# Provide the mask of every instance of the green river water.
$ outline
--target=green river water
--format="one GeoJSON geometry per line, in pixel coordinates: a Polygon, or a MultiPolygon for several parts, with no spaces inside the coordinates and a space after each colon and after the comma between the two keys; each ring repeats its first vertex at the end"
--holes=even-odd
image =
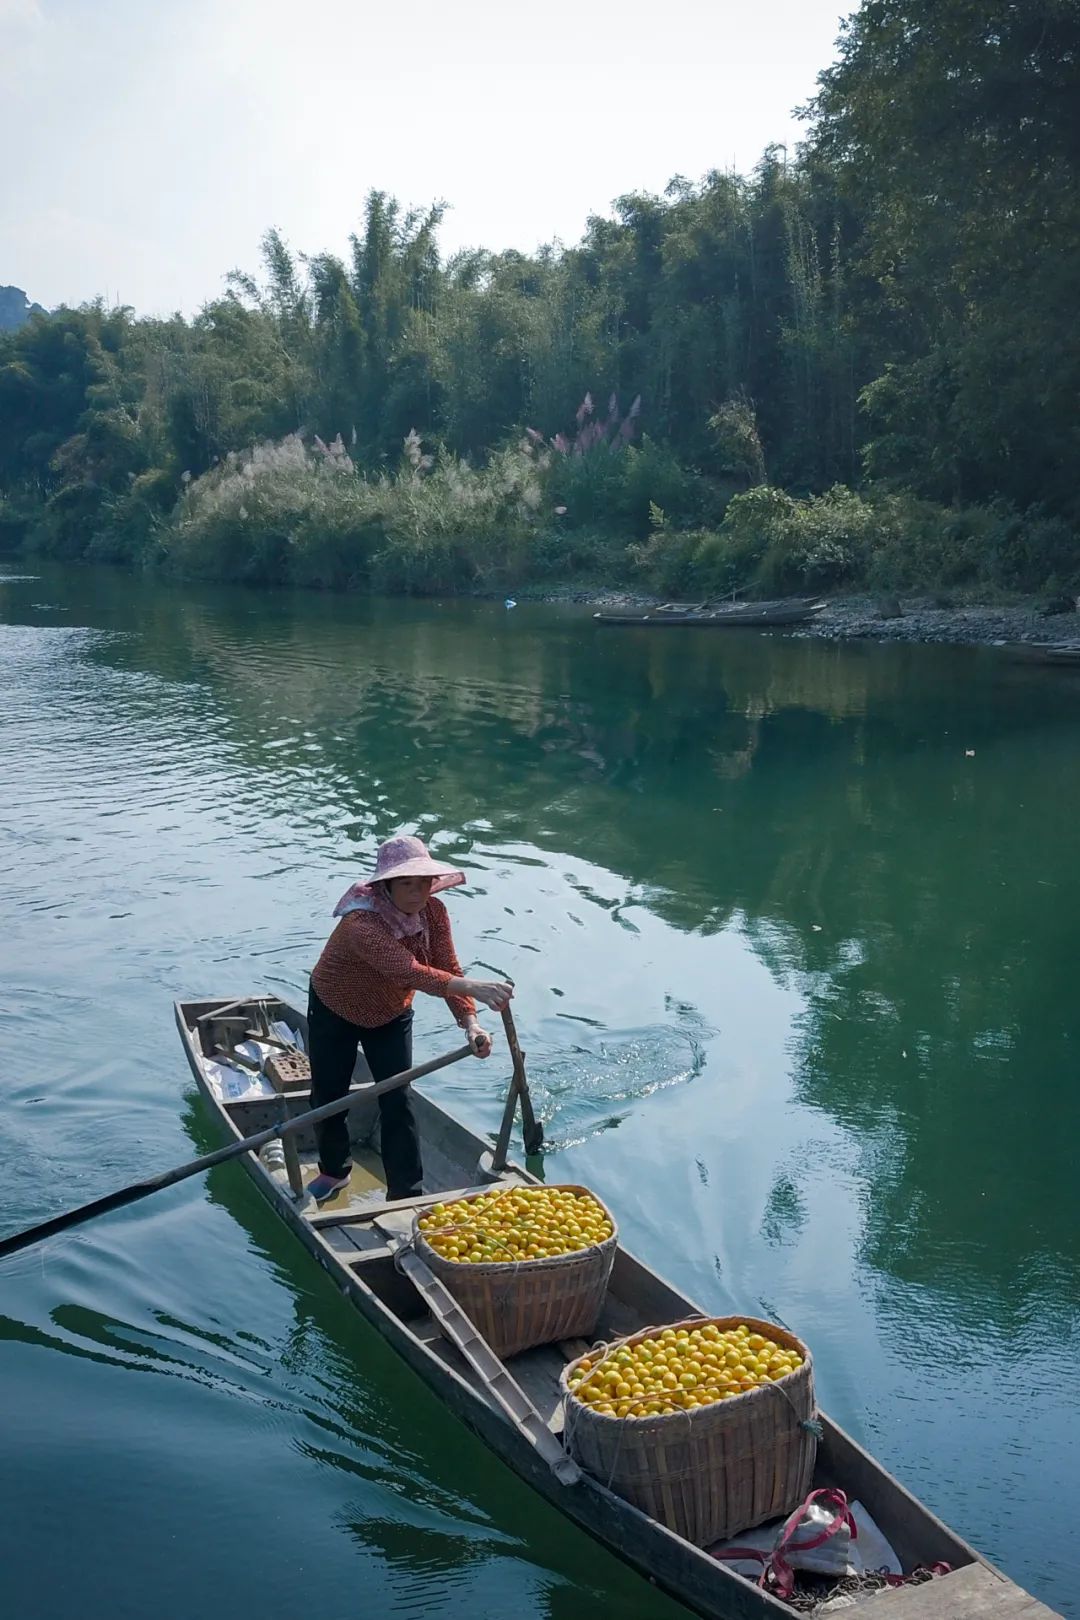
{"type": "MultiPolygon", "coordinates": [[[[626,1240],[708,1309],[778,1315],[813,1345],[821,1404],[948,1522],[1046,1603],[1079,1616],[1080,1234],[1077,936],[1080,913],[1080,676],[1017,666],[993,650],[829,645],[777,634],[597,630],[586,610],[177,588],[94,571],[15,572],[0,585],[0,866],[3,888],[0,1120],[0,1231],[9,1231],[216,1145],[171,1024],[174,996],[272,990],[300,998],[338,896],[392,830],[419,830],[471,877],[449,901],[463,961],[515,979],[517,1017],[549,1143],[545,1176],[591,1183],[615,1208],[626,1240]]],[[[5,1612],[39,1620],[178,1620],[259,1615],[657,1617],[684,1613],[545,1505],[447,1414],[341,1298],[233,1164],[4,1262],[0,1271],[0,1576],[5,1612]]],[[[501,1057],[426,1082],[478,1129],[496,1128],[508,1070],[501,1057]]],[[[418,1053],[454,1044],[444,1007],[419,997],[418,1053]]]]}

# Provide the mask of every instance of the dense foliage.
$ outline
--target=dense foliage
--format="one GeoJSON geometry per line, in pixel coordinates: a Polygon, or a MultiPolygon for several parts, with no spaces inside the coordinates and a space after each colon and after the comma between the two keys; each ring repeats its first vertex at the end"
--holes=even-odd
{"type": "Polygon", "coordinates": [[[715,172],[696,185],[676,178],[663,197],[626,195],[571,249],[439,256],[440,209],[406,213],[384,193],[371,193],[349,258],[296,258],[275,232],[265,238],[262,280],[233,273],[226,293],[193,319],[149,320],[98,305],[33,317],[0,340],[0,544],[24,541],[61,556],[162,563],[205,576],[426,590],[571,572],[643,580],[663,590],[819,587],[854,579],[903,584],[981,580],[1018,588],[1078,583],[1080,351],[1074,269],[1080,250],[1080,0],[867,0],[842,29],[837,62],[821,75],[807,142],[793,163],[772,149],[749,178],[715,172]]]}

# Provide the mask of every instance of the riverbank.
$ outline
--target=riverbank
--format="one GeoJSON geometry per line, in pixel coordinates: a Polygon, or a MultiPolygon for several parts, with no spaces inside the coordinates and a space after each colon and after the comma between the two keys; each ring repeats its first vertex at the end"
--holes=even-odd
{"type": "MultiPolygon", "coordinates": [[[[1080,647],[1080,614],[1076,610],[1048,613],[1045,599],[1033,597],[1004,603],[946,601],[930,595],[914,595],[888,599],[862,594],[828,596],[826,609],[811,621],[792,630],[792,635],[832,640],[868,639],[899,642],[985,645],[1063,643],[1080,647]]],[[[661,596],[609,586],[526,587],[514,598],[518,601],[579,604],[601,609],[645,613],[666,599],[661,596]]]]}
{"type": "MultiPolygon", "coordinates": [[[[799,637],[839,641],[867,639],[885,642],[968,645],[1052,644],[1074,647],[1080,652],[1080,613],[1075,609],[1050,613],[1046,597],[1031,596],[991,602],[914,593],[892,598],[862,592],[821,597],[827,604],[823,612],[807,623],[793,627],[789,633],[799,637]]],[[[507,599],[522,604],[577,605],[598,610],[645,613],[669,599],[656,593],[625,588],[615,584],[580,580],[560,586],[549,582],[524,584],[507,599]]],[[[0,562],[20,571],[33,566],[35,558],[9,553],[0,562]]],[[[503,592],[483,587],[463,594],[482,600],[503,600],[503,592]]],[[[390,595],[414,593],[390,591],[390,595]]]]}
{"type": "Polygon", "coordinates": [[[795,631],[800,635],[833,640],[867,639],[921,643],[1002,645],[1024,643],[1068,643],[1080,647],[1080,616],[1075,610],[1049,615],[1037,599],[1009,604],[964,603],[943,605],[931,596],[894,600],[884,612],[880,600],[864,596],[830,598],[827,608],[813,621],[795,631]]]}

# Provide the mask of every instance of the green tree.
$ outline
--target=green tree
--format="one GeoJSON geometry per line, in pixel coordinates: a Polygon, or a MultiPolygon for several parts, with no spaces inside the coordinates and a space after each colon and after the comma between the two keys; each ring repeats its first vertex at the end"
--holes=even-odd
{"type": "Polygon", "coordinates": [[[867,470],[943,500],[1005,497],[1025,506],[1039,499],[1075,515],[1080,511],[1072,469],[1079,446],[1074,403],[1080,389],[1080,348],[1067,335],[1075,332],[1075,264],[1080,242],[1080,122],[1080,10],[1073,0],[949,0],[866,0],[842,29],[838,62],[820,76],[811,147],[817,161],[833,170],[862,220],[860,269],[869,286],[861,318],[879,325],[879,371],[864,397],[872,421],[867,470]]]}

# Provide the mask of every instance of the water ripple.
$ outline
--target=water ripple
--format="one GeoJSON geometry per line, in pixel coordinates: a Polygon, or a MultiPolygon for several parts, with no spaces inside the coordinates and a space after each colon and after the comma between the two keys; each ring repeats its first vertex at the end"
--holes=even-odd
{"type": "MultiPolygon", "coordinates": [[[[152,585],[88,571],[45,570],[40,584],[0,575],[0,876],[5,894],[0,1021],[0,1230],[10,1231],[210,1147],[170,1019],[173,997],[264,988],[300,1001],[339,895],[390,832],[414,827],[470,878],[450,901],[465,966],[510,977],[533,1096],[546,1125],[545,1177],[588,1182],[611,1201],[627,1239],[708,1307],[776,1311],[813,1342],[825,1403],[935,1508],[1047,1601],[1065,1609],[1080,1582],[1063,1480],[1076,1440],[1080,1215],[1071,1155],[1080,1115],[1073,1074],[1080,726],[1062,686],[1010,682],[981,660],[942,662],[932,649],[837,649],[775,637],[597,639],[586,616],[468,604],[388,603],[152,585]]],[[[233,1165],[10,1262],[0,1326],[9,1417],[0,1469],[8,1532],[36,1556],[5,1559],[11,1604],[39,1620],[124,1614],[125,1593],[150,1591],[164,1620],[248,1600],[285,1533],[304,1556],[273,1560],[273,1601],[280,1612],[332,1603],[360,1583],[372,1612],[397,1616],[674,1612],[510,1478],[440,1407],[304,1256],[233,1165]],[[36,1581],[42,1525],[64,1522],[80,1589],[36,1581]]],[[[489,1063],[462,1064],[426,1084],[481,1133],[497,1130],[510,1069],[502,1045],[489,1063]]],[[[444,1008],[418,997],[417,1051],[453,1043],[444,1008]]]]}

